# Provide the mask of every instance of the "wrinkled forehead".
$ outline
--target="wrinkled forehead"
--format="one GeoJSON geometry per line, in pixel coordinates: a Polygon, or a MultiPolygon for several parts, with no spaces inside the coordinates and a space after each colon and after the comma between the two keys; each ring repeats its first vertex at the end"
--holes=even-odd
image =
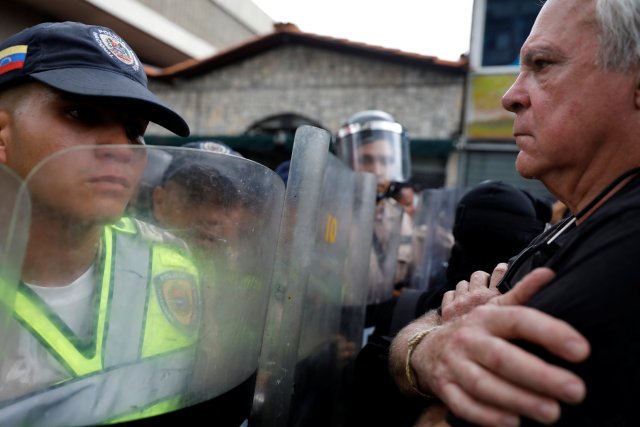
{"type": "Polygon", "coordinates": [[[551,30],[556,30],[565,33],[571,34],[571,29],[590,32],[597,29],[596,10],[596,0],[547,0],[543,5],[533,25],[530,36],[539,35],[551,30]]]}
{"type": "Polygon", "coordinates": [[[584,53],[588,46],[599,46],[599,28],[596,21],[595,0],[548,0],[541,9],[533,25],[530,33],[522,47],[521,53],[524,58],[538,51],[553,53],[557,55],[568,56],[584,53]]]}

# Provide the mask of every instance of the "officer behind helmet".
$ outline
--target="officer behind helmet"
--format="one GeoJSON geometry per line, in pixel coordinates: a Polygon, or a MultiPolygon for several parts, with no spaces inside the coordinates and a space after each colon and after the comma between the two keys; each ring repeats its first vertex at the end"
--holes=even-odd
{"type": "MultiPolygon", "coordinates": [[[[187,153],[177,152],[162,176],[161,182],[152,190],[153,214],[156,221],[164,228],[185,240],[196,254],[200,254],[210,260],[212,254],[226,264],[230,259],[221,260],[229,255],[228,250],[238,239],[239,222],[233,215],[242,208],[239,191],[231,180],[217,169],[204,157],[192,156],[187,153]]],[[[208,141],[186,144],[182,147],[192,148],[232,155],[232,150],[220,143],[208,141]]]]}
{"type": "Polygon", "coordinates": [[[147,89],[147,80],[140,61],[126,43],[109,28],[67,22],[42,24],[23,30],[0,44],[0,162],[28,182],[32,200],[31,228],[15,308],[16,322],[3,343],[7,350],[0,362],[0,423],[4,426],[84,425],[133,419],[162,413],[179,407],[181,394],[190,375],[199,317],[197,272],[176,239],[136,219],[121,217],[147,162],[142,137],[149,121],[153,121],[184,137],[190,133],[185,121],[147,89]]]}
{"type": "Polygon", "coordinates": [[[376,110],[368,110],[354,114],[338,132],[336,140],[336,147],[337,155],[356,171],[370,172],[376,175],[378,199],[387,198],[394,189],[393,183],[403,183],[408,181],[410,176],[410,166],[409,143],[405,129],[388,113],[376,110]]]}
{"type": "Polygon", "coordinates": [[[240,426],[249,416],[253,397],[259,352],[264,328],[264,314],[268,300],[268,262],[260,253],[275,241],[276,233],[270,236],[268,223],[279,224],[280,214],[271,215],[270,200],[275,194],[269,186],[280,178],[274,177],[272,181],[262,174],[268,169],[245,159],[220,141],[199,141],[186,144],[179,150],[162,149],[162,154],[170,155],[171,159],[161,175],[157,178],[152,190],[153,220],[165,229],[182,238],[190,247],[201,278],[202,326],[191,393],[203,402],[165,417],[180,422],[178,416],[197,418],[215,414],[215,425],[240,426]]]}
{"type": "Polygon", "coordinates": [[[413,245],[412,240],[413,224],[409,215],[403,215],[403,210],[397,201],[393,198],[397,185],[408,181],[410,173],[409,142],[404,127],[389,114],[378,110],[368,110],[354,114],[338,132],[336,139],[336,151],[338,156],[354,170],[376,174],[377,181],[377,198],[376,217],[374,225],[374,254],[372,254],[368,303],[373,304],[392,297],[394,286],[399,289],[409,279],[413,268],[413,245]],[[383,266],[386,256],[395,257],[397,261],[392,267],[396,271],[386,272],[383,266]],[[400,227],[395,229],[390,218],[397,214],[401,215],[400,227]],[[399,247],[389,243],[401,232],[399,247]]]}

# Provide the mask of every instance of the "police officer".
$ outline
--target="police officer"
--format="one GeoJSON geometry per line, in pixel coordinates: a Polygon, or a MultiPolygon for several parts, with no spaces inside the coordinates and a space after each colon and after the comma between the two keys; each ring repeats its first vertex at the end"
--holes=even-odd
{"type": "Polygon", "coordinates": [[[406,214],[395,198],[402,183],[408,182],[410,175],[410,159],[409,142],[405,128],[386,112],[377,110],[365,110],[352,115],[339,130],[335,139],[335,147],[338,156],[356,171],[361,171],[375,174],[377,179],[377,202],[370,273],[370,284],[367,304],[379,303],[391,297],[395,287],[400,288],[409,280],[413,267],[413,245],[412,241],[413,225],[410,215],[406,214]]]}
{"type": "Polygon", "coordinates": [[[147,89],[147,80],[140,61],[127,43],[109,28],[68,22],[39,24],[21,31],[0,44],[0,163],[26,181],[31,196],[32,208],[30,231],[14,313],[15,320],[2,343],[6,350],[0,363],[0,425],[82,425],[121,421],[159,414],[179,407],[190,377],[199,322],[198,275],[182,242],[162,230],[123,214],[145,167],[146,158],[142,137],[150,120],[184,137],[190,133],[185,121],[147,89]]]}
{"type": "MultiPolygon", "coordinates": [[[[152,147],[148,154],[169,155],[171,159],[157,179],[151,193],[153,219],[158,225],[180,237],[189,245],[200,276],[203,331],[200,336],[194,379],[190,387],[191,394],[203,403],[184,410],[184,415],[195,418],[215,414],[216,426],[239,426],[249,417],[254,391],[257,367],[265,324],[265,316],[269,295],[269,283],[273,261],[267,254],[273,254],[280,222],[284,189],[280,177],[264,166],[248,160],[220,141],[200,141],[187,143],[181,147],[152,147]]],[[[173,414],[168,419],[179,421],[173,414]]]]}

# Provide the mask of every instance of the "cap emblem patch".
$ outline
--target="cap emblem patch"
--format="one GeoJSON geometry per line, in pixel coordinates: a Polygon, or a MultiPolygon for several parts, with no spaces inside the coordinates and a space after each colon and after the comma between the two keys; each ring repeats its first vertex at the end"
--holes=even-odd
{"type": "Polygon", "coordinates": [[[130,66],[137,71],[139,67],[139,64],[135,55],[125,42],[118,36],[110,32],[104,31],[99,31],[98,33],[94,32],[94,37],[99,44],[108,55],[116,58],[123,63],[130,66]]]}

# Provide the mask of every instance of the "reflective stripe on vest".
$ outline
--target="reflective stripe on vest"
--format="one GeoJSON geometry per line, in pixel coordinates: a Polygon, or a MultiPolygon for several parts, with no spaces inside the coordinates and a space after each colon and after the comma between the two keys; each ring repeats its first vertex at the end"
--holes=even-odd
{"type": "Polygon", "coordinates": [[[150,275],[150,245],[123,233],[116,235],[109,227],[105,227],[103,250],[104,256],[102,278],[98,292],[100,292],[97,325],[92,343],[92,348],[82,349],[66,327],[61,327],[62,321],[48,309],[42,306],[38,298],[25,292],[23,286],[17,297],[15,310],[22,324],[29,328],[32,332],[61,363],[69,369],[74,377],[82,376],[114,366],[138,359],[138,351],[142,338],[142,329],[150,275]],[[118,266],[115,270],[111,267],[114,263],[118,266]],[[108,328],[107,337],[103,336],[108,328]]]}
{"type": "Polygon", "coordinates": [[[156,414],[180,407],[174,398],[183,391],[191,371],[194,354],[195,333],[183,337],[175,332],[168,322],[150,327],[148,315],[155,310],[155,317],[160,312],[151,277],[163,268],[154,265],[163,264],[162,259],[170,260],[170,269],[180,267],[192,274],[197,274],[188,260],[178,253],[161,244],[157,246],[137,236],[132,220],[120,223],[128,228],[106,227],[103,234],[102,258],[99,264],[103,270],[97,272],[98,281],[96,291],[98,295],[93,335],[89,341],[81,342],[33,291],[22,285],[16,299],[15,310],[16,317],[67,370],[71,378],[19,399],[13,404],[0,410],[2,425],[11,425],[11,419],[19,425],[69,425],[73,419],[84,425],[103,422],[108,419],[128,414],[138,414],[126,418],[139,418],[141,414],[156,414]],[[155,338],[151,351],[147,350],[143,356],[143,342],[155,334],[166,339],[155,338]],[[168,409],[162,402],[171,402],[168,409]],[[154,407],[162,408],[148,411],[154,407]]]}
{"type": "MultiPolygon", "coordinates": [[[[28,396],[9,406],[0,409],[0,418],[3,427],[23,426],[38,427],[64,426],[101,424],[118,414],[137,413],[132,419],[138,418],[140,412],[150,405],[171,397],[182,394],[192,370],[184,368],[189,365],[194,353],[184,350],[164,355],[160,358],[145,360],[68,382],[61,387],[51,387],[28,396]],[[46,415],[39,409],[46,408],[46,415]]],[[[176,409],[177,404],[173,402],[173,407],[167,409],[176,409]]],[[[145,412],[146,417],[154,414],[145,412]]]]}
{"type": "Polygon", "coordinates": [[[47,307],[37,295],[26,286],[20,286],[15,303],[15,314],[18,319],[32,334],[69,372],[74,377],[86,375],[103,369],[102,352],[103,354],[104,335],[107,319],[112,270],[110,266],[112,265],[113,234],[107,226],[103,235],[102,259],[100,263],[103,269],[102,274],[102,280],[98,282],[96,292],[101,295],[98,299],[97,322],[91,339],[83,345],[67,327],[61,319],[47,307]]]}

